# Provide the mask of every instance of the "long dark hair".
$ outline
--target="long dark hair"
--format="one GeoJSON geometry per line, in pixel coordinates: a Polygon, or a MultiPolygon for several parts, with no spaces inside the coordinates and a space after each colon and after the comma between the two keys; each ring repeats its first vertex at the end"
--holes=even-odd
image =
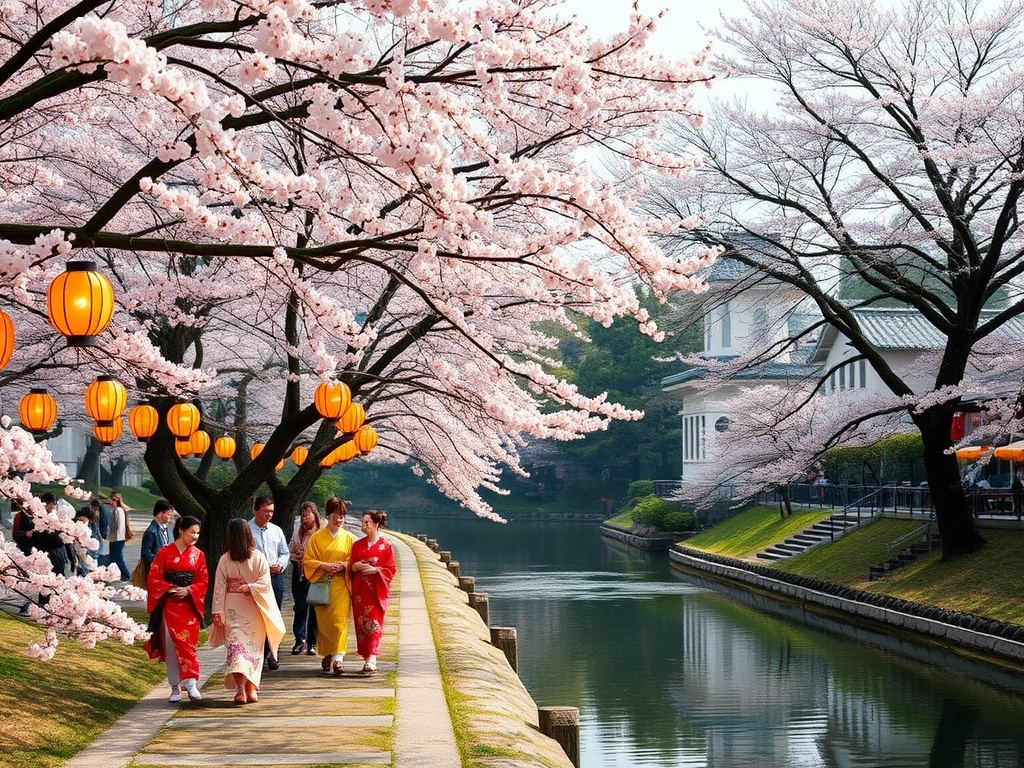
{"type": "Polygon", "coordinates": [[[195,517],[186,515],[179,518],[176,522],[173,529],[173,537],[175,540],[179,538],[182,531],[197,525],[201,526],[201,521],[195,517]]]}
{"type": "Polygon", "coordinates": [[[248,522],[239,518],[232,518],[228,523],[226,534],[227,550],[231,560],[239,562],[247,561],[255,548],[255,542],[248,522]]]}

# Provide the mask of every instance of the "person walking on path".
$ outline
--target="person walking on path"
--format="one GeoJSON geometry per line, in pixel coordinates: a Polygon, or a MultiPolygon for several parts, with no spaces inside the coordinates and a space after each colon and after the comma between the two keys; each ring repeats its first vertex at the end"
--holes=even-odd
{"type": "Polygon", "coordinates": [[[199,637],[209,577],[204,553],[196,547],[200,530],[200,522],[196,517],[184,516],[175,525],[173,542],[159,551],[154,560],[147,579],[147,609],[150,614],[149,630],[152,634],[145,644],[145,649],[151,659],[158,659],[166,663],[168,681],[171,687],[169,703],[181,702],[181,687],[185,690],[191,700],[202,699],[197,684],[200,672],[197,654],[199,637]]]}
{"type": "Polygon", "coordinates": [[[350,563],[352,601],[358,653],[364,658],[363,673],[372,674],[377,671],[377,656],[383,635],[384,620],[390,595],[390,585],[396,571],[395,556],[391,544],[379,536],[379,529],[386,526],[388,513],[376,510],[368,510],[361,517],[361,529],[365,536],[354,543],[351,554],[350,563]]]}
{"type": "MultiPolygon", "coordinates": [[[[253,518],[248,522],[257,548],[263,553],[269,564],[271,584],[279,611],[283,603],[284,593],[284,571],[287,567],[290,558],[287,539],[282,529],[270,521],[274,513],[274,504],[271,498],[264,496],[257,496],[253,504],[253,518]]],[[[267,645],[264,650],[268,669],[276,671],[279,667],[276,651],[267,645]]]]}
{"type": "Polygon", "coordinates": [[[132,535],[130,529],[126,510],[121,503],[119,495],[115,494],[111,497],[111,521],[108,535],[110,564],[118,567],[121,581],[129,581],[130,573],[124,558],[124,553],[126,542],[132,535]]]}
{"type": "Polygon", "coordinates": [[[321,582],[330,578],[330,595],[328,604],[315,606],[318,630],[318,649],[322,656],[322,669],[338,676],[343,675],[343,660],[347,645],[349,619],[351,607],[350,592],[347,580],[347,568],[355,536],[343,528],[348,503],[335,497],[326,501],[327,525],[311,535],[303,560],[304,573],[309,582],[321,582]]]}
{"type": "Polygon", "coordinates": [[[307,500],[300,506],[300,524],[293,534],[289,547],[292,568],[291,589],[293,600],[293,621],[292,630],[296,641],[291,652],[294,656],[305,651],[308,655],[316,655],[317,629],[316,612],[307,605],[307,596],[310,583],[303,571],[303,557],[310,538],[321,526],[321,520],[316,504],[307,500]]]}
{"type": "Polygon", "coordinates": [[[227,664],[224,676],[224,687],[235,690],[234,701],[239,704],[257,702],[262,675],[264,643],[276,654],[285,632],[285,625],[272,591],[269,566],[265,557],[256,547],[250,528],[245,521],[235,518],[228,522],[226,539],[227,551],[218,561],[212,604],[213,626],[210,632],[209,647],[227,646],[227,664]]]}
{"type": "Polygon", "coordinates": [[[171,533],[168,526],[174,511],[173,507],[168,501],[161,499],[154,504],[153,513],[153,519],[143,534],[140,553],[140,559],[145,565],[147,577],[148,572],[160,549],[171,543],[171,533]]]}

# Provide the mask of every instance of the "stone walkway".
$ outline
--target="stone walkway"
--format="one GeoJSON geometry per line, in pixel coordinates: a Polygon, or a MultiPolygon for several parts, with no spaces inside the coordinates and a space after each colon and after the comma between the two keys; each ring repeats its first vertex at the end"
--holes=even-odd
{"type": "MultiPolygon", "coordinates": [[[[237,706],[232,700],[234,691],[223,688],[224,649],[201,649],[203,701],[168,705],[166,684],[158,686],[95,742],[66,764],[64,768],[95,768],[217,766],[393,766],[397,768],[457,768],[461,763],[441,682],[437,658],[415,555],[405,543],[389,537],[395,547],[399,574],[395,582],[377,674],[371,677],[361,675],[362,661],[355,653],[354,630],[350,629],[346,673],[339,679],[321,671],[319,657],[290,654],[293,639],[289,632],[282,644],[279,671],[264,670],[259,703],[237,706]]],[[[291,618],[286,601],[286,625],[290,628],[291,618]]]]}

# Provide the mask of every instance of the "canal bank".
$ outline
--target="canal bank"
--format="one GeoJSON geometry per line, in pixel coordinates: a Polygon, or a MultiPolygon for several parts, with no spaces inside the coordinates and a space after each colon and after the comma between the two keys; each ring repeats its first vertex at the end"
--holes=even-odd
{"type": "Polygon", "coordinates": [[[800,607],[804,612],[829,617],[841,616],[860,624],[908,635],[964,655],[1019,671],[1024,671],[1024,626],[834,584],[817,579],[788,573],[745,561],[674,544],[668,552],[673,567],[747,589],[800,607]]]}

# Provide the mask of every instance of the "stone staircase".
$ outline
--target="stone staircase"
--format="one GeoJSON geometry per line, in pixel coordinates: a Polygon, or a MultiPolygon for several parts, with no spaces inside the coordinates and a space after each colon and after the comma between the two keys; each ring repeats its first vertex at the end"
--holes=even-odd
{"type": "Polygon", "coordinates": [[[911,533],[916,535],[910,541],[896,540],[887,544],[887,558],[880,564],[869,566],[869,581],[881,580],[888,573],[903,567],[915,561],[923,555],[930,553],[941,546],[941,538],[937,532],[933,531],[930,525],[925,528],[911,533]]]}
{"type": "Polygon", "coordinates": [[[826,518],[796,534],[757,553],[756,557],[761,560],[774,561],[785,559],[804,552],[819,544],[839,537],[859,524],[858,516],[854,513],[843,512],[834,514],[826,518]]]}

